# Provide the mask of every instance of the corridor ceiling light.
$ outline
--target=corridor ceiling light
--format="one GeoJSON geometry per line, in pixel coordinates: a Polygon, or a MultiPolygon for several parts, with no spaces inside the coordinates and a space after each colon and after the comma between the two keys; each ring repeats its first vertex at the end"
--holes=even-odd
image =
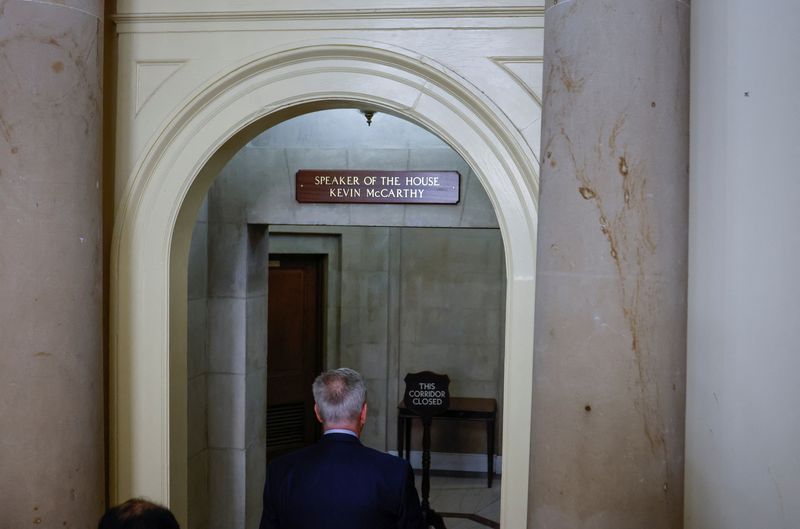
{"type": "Polygon", "coordinates": [[[365,116],[367,123],[368,126],[371,126],[372,120],[377,111],[371,110],[361,110],[360,112],[365,116]]]}

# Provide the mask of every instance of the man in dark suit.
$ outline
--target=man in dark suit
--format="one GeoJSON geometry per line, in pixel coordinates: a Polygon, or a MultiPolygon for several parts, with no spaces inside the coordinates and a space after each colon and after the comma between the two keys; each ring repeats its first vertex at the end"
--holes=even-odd
{"type": "Polygon", "coordinates": [[[325,372],[318,376],[313,385],[316,418],[323,424],[324,436],[316,444],[275,459],[268,467],[263,499],[264,507],[260,529],[425,529],[411,466],[402,459],[364,446],[358,439],[367,417],[366,388],[363,378],[354,370],[342,368],[325,372]]]}

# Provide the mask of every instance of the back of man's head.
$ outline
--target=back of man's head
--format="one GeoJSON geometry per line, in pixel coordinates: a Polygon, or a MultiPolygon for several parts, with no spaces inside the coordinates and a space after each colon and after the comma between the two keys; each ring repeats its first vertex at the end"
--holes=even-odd
{"type": "Polygon", "coordinates": [[[128,500],[124,503],[109,509],[103,516],[98,525],[98,529],[180,529],[178,522],[168,509],[148,501],[138,498],[128,500]]]}
{"type": "Polygon", "coordinates": [[[347,368],[339,368],[321,373],[315,380],[312,387],[314,398],[318,408],[321,419],[327,424],[338,424],[351,423],[359,420],[359,416],[366,399],[366,385],[361,375],[354,370],[347,368]]]}

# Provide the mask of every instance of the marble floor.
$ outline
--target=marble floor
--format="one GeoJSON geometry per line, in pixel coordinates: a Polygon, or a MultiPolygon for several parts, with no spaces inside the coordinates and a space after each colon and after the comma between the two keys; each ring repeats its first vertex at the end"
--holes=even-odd
{"type": "MultiPolygon", "coordinates": [[[[486,477],[467,477],[431,476],[430,506],[437,512],[475,514],[496,522],[500,519],[500,480],[499,476],[495,478],[491,489],[487,488],[486,477]]],[[[466,519],[445,517],[444,521],[447,529],[486,529],[487,526],[471,520],[466,519]]],[[[421,476],[417,475],[416,479],[417,489],[421,495],[421,476]]]]}

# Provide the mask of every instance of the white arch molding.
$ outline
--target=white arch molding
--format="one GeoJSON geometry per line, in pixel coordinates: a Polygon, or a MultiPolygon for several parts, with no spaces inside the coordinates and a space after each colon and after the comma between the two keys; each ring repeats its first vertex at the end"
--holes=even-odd
{"type": "Polygon", "coordinates": [[[186,330],[188,246],[197,210],[219,169],[244,143],[267,127],[304,112],[324,108],[368,105],[409,118],[441,136],[467,161],[480,178],[495,209],[504,242],[507,271],[501,523],[504,528],[526,527],[531,429],[537,176],[535,157],[516,128],[489,99],[456,74],[420,55],[374,42],[307,42],[290,49],[274,50],[234,67],[195,92],[163,125],[143,153],[124,192],[116,214],[111,257],[111,501],[142,495],[168,504],[185,523],[187,492],[186,330]]]}

